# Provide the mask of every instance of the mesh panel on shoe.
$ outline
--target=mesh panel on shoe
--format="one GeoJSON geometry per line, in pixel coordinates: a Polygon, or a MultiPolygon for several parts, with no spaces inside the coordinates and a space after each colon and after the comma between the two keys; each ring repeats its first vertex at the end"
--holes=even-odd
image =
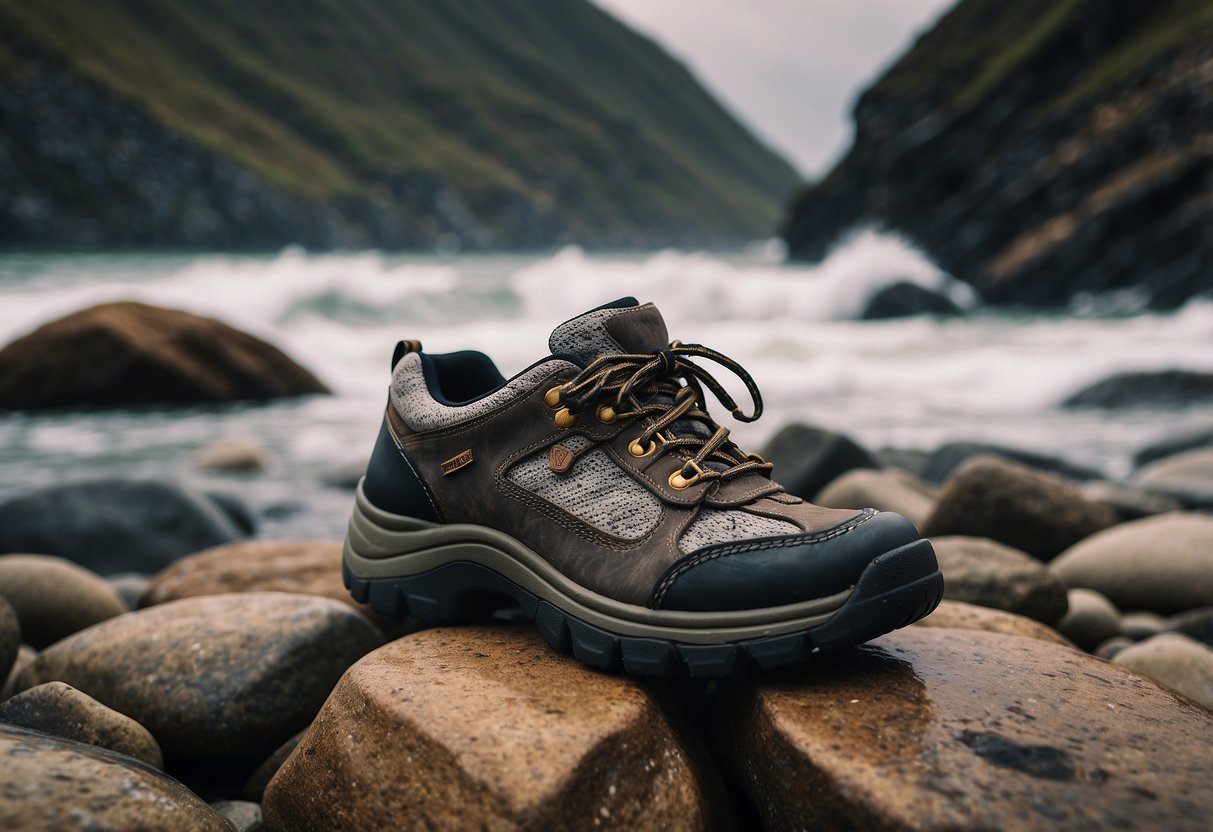
{"type": "MultiPolygon", "coordinates": [[[[601,531],[626,540],[638,540],[651,532],[660,520],[662,510],[659,499],[629,476],[602,450],[592,450],[579,457],[567,473],[557,475],[548,465],[548,453],[546,449],[513,465],[505,475],[514,483],[601,531]]],[[[575,452],[580,452],[592,443],[580,434],[563,439],[562,444],[575,452]]]]}
{"type": "Polygon", "coordinates": [[[429,392],[423,373],[420,354],[410,352],[402,358],[393,375],[391,390],[391,400],[399,415],[409,428],[418,432],[444,429],[479,417],[495,409],[511,399],[529,392],[545,377],[561,368],[578,369],[569,362],[549,361],[509,381],[505,386],[482,398],[462,406],[449,406],[436,401],[429,392]]]}
{"type": "Polygon", "coordinates": [[[566,354],[576,356],[587,363],[600,355],[618,352],[620,348],[610,336],[604,326],[605,321],[622,312],[630,311],[629,307],[623,308],[606,308],[584,314],[562,324],[551,333],[549,340],[549,348],[553,354],[566,354]]]}
{"type": "Polygon", "coordinates": [[[683,533],[679,540],[679,550],[685,554],[706,546],[749,539],[785,535],[798,534],[803,530],[794,523],[758,515],[739,509],[720,510],[704,509],[683,533]]]}

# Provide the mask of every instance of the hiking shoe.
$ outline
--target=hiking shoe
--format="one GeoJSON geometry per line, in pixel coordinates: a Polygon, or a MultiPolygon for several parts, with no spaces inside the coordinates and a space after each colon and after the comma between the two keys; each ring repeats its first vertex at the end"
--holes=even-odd
{"type": "Polygon", "coordinates": [[[890,512],[820,508],[788,493],[771,478],[772,464],[739,449],[707,412],[706,391],[744,422],[761,415],[761,396],[751,377],[734,361],[704,346],[671,342],[658,309],[627,297],[564,322],[550,335],[550,354],[507,381],[485,354],[473,351],[428,355],[416,341],[397,345],[386,416],[364,478],[359,485],[344,548],[344,578],[354,597],[382,614],[411,615],[440,625],[469,621],[511,599],[551,645],[599,668],[643,674],[704,676],[800,663],[814,652],[858,644],[924,617],[938,604],[944,585],[932,547],[905,518],[890,512]],[[712,361],[740,377],[753,399],[753,413],[745,413],[706,368],[712,361]]]}

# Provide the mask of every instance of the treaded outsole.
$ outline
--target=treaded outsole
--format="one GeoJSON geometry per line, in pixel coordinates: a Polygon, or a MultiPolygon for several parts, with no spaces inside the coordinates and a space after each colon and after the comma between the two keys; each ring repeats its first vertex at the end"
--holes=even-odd
{"type": "Polygon", "coordinates": [[[934,610],[942,597],[944,582],[929,540],[920,540],[879,556],[865,569],[847,601],[828,621],[805,630],[722,644],[691,644],[670,640],[623,636],[584,622],[484,566],[466,561],[453,562],[416,576],[360,579],[343,563],[343,580],[354,598],[379,613],[392,616],[411,615],[436,625],[463,624],[486,616],[494,598],[510,597],[551,646],[603,671],[653,676],[719,677],[757,670],[766,671],[803,663],[816,652],[828,652],[856,645],[917,621],[934,610]]]}

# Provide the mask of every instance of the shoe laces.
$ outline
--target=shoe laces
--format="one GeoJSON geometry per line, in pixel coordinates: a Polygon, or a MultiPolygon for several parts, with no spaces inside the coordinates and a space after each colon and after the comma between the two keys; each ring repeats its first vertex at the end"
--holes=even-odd
{"type": "Polygon", "coordinates": [[[608,421],[646,416],[651,420],[628,447],[633,456],[646,456],[660,449],[690,454],[681,470],[671,476],[671,486],[681,489],[701,480],[718,479],[725,480],[752,472],[769,473],[774,466],[759,455],[745,452],[729,439],[729,429],[716,423],[704,406],[704,387],[741,422],[753,422],[762,416],[762,396],[753,378],[738,362],[719,352],[699,344],[684,344],[675,340],[666,348],[642,354],[605,354],[596,358],[571,380],[558,389],[559,402],[574,416],[595,407],[601,416],[609,408],[608,421]],[[745,385],[753,403],[753,412],[747,414],[707,369],[690,359],[701,358],[715,362],[736,375],[745,385]]]}

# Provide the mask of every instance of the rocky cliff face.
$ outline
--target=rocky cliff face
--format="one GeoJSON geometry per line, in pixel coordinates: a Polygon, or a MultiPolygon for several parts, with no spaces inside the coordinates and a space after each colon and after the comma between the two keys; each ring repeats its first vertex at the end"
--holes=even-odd
{"type": "Polygon", "coordinates": [[[1080,293],[1138,289],[1154,307],[1172,307],[1197,294],[1213,291],[1213,5],[1206,2],[1107,3],[1100,0],[1026,0],[1014,4],[991,0],[963,0],[860,98],[855,109],[856,137],[850,152],[826,178],[795,197],[782,232],[793,258],[817,260],[849,229],[867,224],[900,232],[925,249],[943,268],[974,286],[988,302],[1034,306],[1064,305],[1080,293]]]}

